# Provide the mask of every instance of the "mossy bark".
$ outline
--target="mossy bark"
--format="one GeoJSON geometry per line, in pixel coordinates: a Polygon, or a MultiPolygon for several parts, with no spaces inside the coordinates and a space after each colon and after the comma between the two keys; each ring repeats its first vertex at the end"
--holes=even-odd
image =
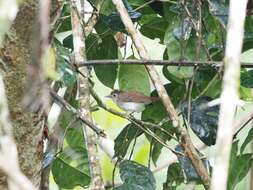
{"type": "MultiPolygon", "coordinates": [[[[25,111],[22,106],[22,100],[25,90],[27,71],[27,66],[32,63],[31,39],[33,32],[33,28],[36,22],[38,6],[38,2],[35,0],[23,0],[18,13],[7,37],[6,37],[0,50],[0,58],[5,62],[6,66],[5,70],[0,70],[3,73],[6,91],[13,129],[14,135],[18,149],[20,166],[25,175],[38,187],[40,182],[40,175],[42,155],[42,147],[41,143],[42,129],[42,123],[38,114],[39,113],[30,113],[25,111]]],[[[5,176],[0,174],[0,189],[3,190],[7,189],[5,176]]],[[[39,44],[39,37],[38,42],[39,44]]]]}

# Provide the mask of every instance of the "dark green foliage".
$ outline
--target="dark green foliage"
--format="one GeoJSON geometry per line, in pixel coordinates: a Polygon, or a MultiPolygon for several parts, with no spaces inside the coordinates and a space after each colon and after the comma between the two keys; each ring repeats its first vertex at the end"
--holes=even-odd
{"type": "Polygon", "coordinates": [[[164,190],[165,189],[169,189],[176,190],[177,186],[184,182],[184,177],[181,167],[179,163],[174,163],[170,165],[167,170],[167,177],[166,181],[163,185],[164,190]]]}
{"type": "Polygon", "coordinates": [[[155,190],[156,188],[156,184],[155,179],[151,171],[146,167],[135,162],[126,160],[126,161],[121,162],[119,166],[120,170],[120,175],[123,182],[125,182],[120,186],[113,189],[115,190],[155,190]]]}
{"type": "MultiPolygon", "coordinates": [[[[186,181],[188,182],[191,181],[195,181],[199,183],[201,182],[201,179],[198,175],[195,169],[192,164],[191,160],[187,157],[186,156],[182,156],[178,154],[177,157],[181,167],[183,173],[186,181]]],[[[205,158],[203,158],[201,159],[207,171],[209,171],[210,166],[208,160],[205,158]]],[[[177,145],[175,148],[176,151],[181,153],[184,154],[184,149],[181,145],[177,145]]],[[[202,156],[204,155],[197,151],[200,157],[204,157],[202,156]]]]}
{"type": "Polygon", "coordinates": [[[253,88],[253,70],[244,71],[246,70],[242,71],[241,76],[241,85],[247,88],[253,88]]]}
{"type": "Polygon", "coordinates": [[[231,190],[235,189],[236,185],[248,174],[248,172],[252,166],[252,162],[253,158],[252,157],[252,153],[250,154],[238,154],[238,149],[239,149],[238,145],[239,141],[238,140],[234,142],[232,147],[230,159],[229,174],[228,180],[227,189],[231,190]]]}
{"type": "Polygon", "coordinates": [[[148,95],[150,94],[150,83],[149,76],[144,66],[142,65],[120,65],[119,68],[118,77],[119,89],[125,91],[132,91],[130,90],[142,92],[143,94],[148,95]]]}
{"type": "MultiPolygon", "coordinates": [[[[120,31],[125,32],[125,27],[121,20],[121,19],[118,13],[114,12],[112,13],[111,14],[107,16],[105,15],[101,15],[101,18],[104,23],[111,29],[115,31],[120,31]]],[[[134,11],[128,11],[129,14],[131,19],[133,22],[137,22],[139,19],[140,21],[141,15],[142,17],[141,13],[134,11]]]]}
{"type": "Polygon", "coordinates": [[[132,124],[128,124],[128,125],[124,127],[124,128],[117,137],[116,136],[114,148],[115,154],[114,156],[117,157],[124,158],[130,145],[133,140],[142,134],[142,131],[137,127],[132,124]]]}
{"type": "MultiPolygon", "coordinates": [[[[90,59],[116,59],[118,58],[118,54],[117,45],[112,35],[104,36],[106,37],[101,38],[97,35],[91,34],[86,40],[87,58],[90,59]]],[[[98,65],[100,66],[95,66],[93,67],[96,74],[96,75],[101,82],[106,86],[113,88],[116,80],[118,66],[116,65],[98,65]]]]}
{"type": "Polygon", "coordinates": [[[71,57],[70,57],[71,52],[67,49],[59,42],[56,39],[55,41],[55,45],[57,52],[57,56],[58,72],[60,75],[60,81],[63,86],[73,86],[77,79],[77,73],[70,64],[71,57]]]}
{"type": "Polygon", "coordinates": [[[59,187],[68,189],[73,188],[77,186],[87,187],[89,185],[90,181],[89,167],[87,153],[85,149],[81,148],[73,148],[67,147],[63,149],[63,151],[57,157],[54,161],[52,165],[52,173],[55,181],[59,187]],[[75,164],[73,164],[73,160],[75,160],[75,164]]]}
{"type": "MultiPolygon", "coordinates": [[[[199,138],[202,142],[209,146],[214,145],[216,141],[217,131],[218,126],[219,106],[208,107],[207,104],[208,102],[212,101],[212,98],[208,97],[202,97],[197,100],[191,103],[191,107],[190,112],[191,112],[190,117],[190,126],[193,131],[199,138]]],[[[180,110],[181,108],[184,117],[187,118],[188,110],[188,102],[186,102],[181,105],[180,106],[180,110]]]]}
{"type": "Polygon", "coordinates": [[[247,145],[252,141],[253,137],[253,129],[252,127],[249,131],[247,136],[242,145],[240,150],[241,154],[243,153],[247,145]]]}
{"type": "MultiPolygon", "coordinates": [[[[112,12],[111,14],[107,15],[105,15],[101,14],[100,16],[103,22],[111,29],[115,31],[119,31],[126,32],[125,27],[118,13],[116,12],[112,12]]],[[[123,2],[125,6],[128,11],[128,13],[130,17],[133,22],[137,22],[141,18],[142,14],[139,12],[133,10],[131,6],[128,2],[127,0],[123,0],[123,2]]]]}

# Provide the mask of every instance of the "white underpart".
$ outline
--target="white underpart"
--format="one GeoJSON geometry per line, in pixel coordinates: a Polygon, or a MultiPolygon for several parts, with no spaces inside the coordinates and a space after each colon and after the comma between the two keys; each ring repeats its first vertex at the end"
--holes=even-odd
{"type": "Polygon", "coordinates": [[[127,102],[117,102],[117,105],[124,110],[132,112],[140,112],[144,110],[145,108],[145,104],[143,103],[127,102]]]}

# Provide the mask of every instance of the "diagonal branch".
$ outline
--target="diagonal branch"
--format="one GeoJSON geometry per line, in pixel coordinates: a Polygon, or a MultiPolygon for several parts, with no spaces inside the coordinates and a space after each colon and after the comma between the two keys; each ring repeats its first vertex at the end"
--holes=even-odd
{"type": "MultiPolygon", "coordinates": [[[[185,129],[180,125],[176,110],[175,109],[160,79],[158,74],[153,65],[146,65],[146,68],[155,87],[164,105],[166,110],[172,121],[173,125],[176,129],[181,139],[181,144],[184,148],[187,155],[191,160],[197,172],[201,178],[206,188],[208,188],[210,184],[209,176],[205,167],[203,163],[199,157],[197,152],[192,143],[189,135],[185,129]]],[[[113,0],[113,4],[114,3],[120,15],[121,19],[125,26],[128,32],[131,36],[137,50],[139,54],[142,59],[146,60],[150,59],[150,58],[146,50],[139,34],[136,30],[134,26],[122,1],[123,0],[113,0]]]]}

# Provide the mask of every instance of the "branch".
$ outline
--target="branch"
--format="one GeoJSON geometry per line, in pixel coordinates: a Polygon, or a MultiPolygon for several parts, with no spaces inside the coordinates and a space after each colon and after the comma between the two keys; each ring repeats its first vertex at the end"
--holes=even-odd
{"type": "MultiPolygon", "coordinates": [[[[120,64],[124,64],[143,65],[158,65],[177,66],[194,67],[199,66],[207,66],[220,67],[224,64],[220,61],[195,61],[191,60],[187,61],[183,60],[141,60],[133,60],[129,59],[125,60],[118,60],[112,59],[114,60],[88,60],[81,62],[77,62],[77,67],[80,67],[92,65],[103,65],[120,64]]],[[[242,62],[241,65],[242,67],[249,68],[253,68],[253,63],[247,62],[242,62]]]]}
{"type": "Polygon", "coordinates": [[[232,142],[233,136],[233,128],[230,126],[233,126],[237,103],[239,99],[238,92],[239,88],[240,72],[240,56],[242,48],[244,32],[244,25],[246,13],[247,0],[231,0],[229,7],[229,15],[226,48],[224,61],[225,69],[223,79],[223,88],[221,96],[221,101],[219,121],[217,137],[216,142],[216,149],[215,164],[214,166],[211,184],[211,190],[225,190],[227,187],[227,182],[229,165],[229,161],[232,142]]]}
{"type": "MultiPolygon", "coordinates": [[[[166,110],[172,121],[173,125],[177,130],[178,134],[180,135],[181,141],[181,145],[184,147],[186,154],[191,160],[198,174],[201,178],[203,182],[205,187],[208,188],[210,183],[209,176],[205,167],[191,141],[190,137],[185,128],[180,125],[176,110],[175,109],[160,79],[158,74],[153,65],[146,65],[146,68],[155,87],[164,105],[166,110]]],[[[139,34],[135,29],[135,28],[122,1],[123,0],[112,0],[116,7],[120,15],[121,19],[125,26],[128,32],[131,36],[137,50],[141,58],[145,60],[149,60],[150,58],[146,50],[139,34]]]]}
{"type": "MultiPolygon", "coordinates": [[[[85,32],[82,27],[82,23],[85,21],[84,14],[85,11],[84,0],[71,0],[72,9],[71,10],[71,20],[72,26],[73,42],[73,46],[74,60],[79,62],[80,61],[86,61],[85,32]],[[76,6],[76,9],[72,8],[76,6]]],[[[97,135],[89,128],[84,125],[82,128],[89,160],[89,164],[91,180],[90,184],[89,189],[98,190],[103,190],[104,186],[98,153],[97,144],[96,144],[98,139],[97,135]]],[[[80,114],[88,121],[92,124],[92,120],[90,110],[90,98],[89,85],[89,81],[87,77],[79,77],[78,83],[79,97],[78,96],[79,102],[80,114]]],[[[89,76],[89,69],[86,67],[84,67],[80,70],[85,76],[89,76]]]]}
{"type": "Polygon", "coordinates": [[[81,113],[73,107],[65,100],[61,97],[55,92],[52,90],[50,90],[50,93],[53,98],[59,103],[60,103],[63,108],[73,113],[77,119],[78,119],[88,126],[98,135],[102,137],[106,137],[107,136],[104,132],[104,131],[99,128],[85,117],[83,117],[81,113]]]}

